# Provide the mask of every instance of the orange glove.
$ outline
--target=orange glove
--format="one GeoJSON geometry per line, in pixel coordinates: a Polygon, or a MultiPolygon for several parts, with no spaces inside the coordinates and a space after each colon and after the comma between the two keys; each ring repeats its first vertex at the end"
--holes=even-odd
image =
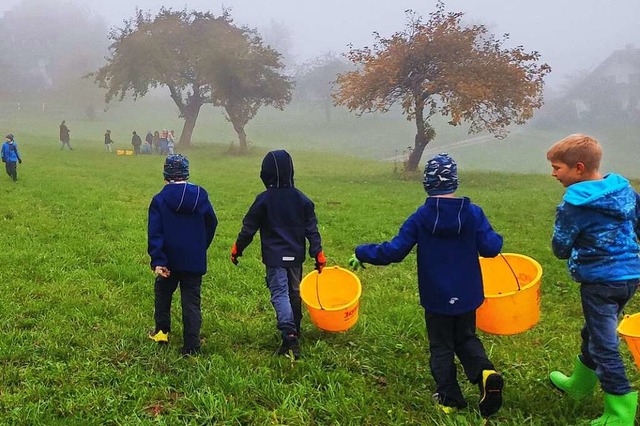
{"type": "Polygon", "coordinates": [[[234,265],[238,265],[238,257],[240,257],[242,255],[238,253],[236,242],[235,241],[231,249],[231,258],[230,256],[231,261],[234,265]]]}
{"type": "Polygon", "coordinates": [[[322,273],[323,268],[326,266],[326,258],[322,250],[316,255],[316,258],[315,269],[318,270],[318,273],[322,273]]]}

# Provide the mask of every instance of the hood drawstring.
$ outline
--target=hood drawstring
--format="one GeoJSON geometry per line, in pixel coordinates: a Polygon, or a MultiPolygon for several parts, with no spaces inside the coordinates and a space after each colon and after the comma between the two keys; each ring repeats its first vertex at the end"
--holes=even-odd
{"type": "Polygon", "coordinates": [[[460,234],[461,230],[461,212],[464,205],[464,199],[462,199],[461,202],[457,217],[459,225],[458,228],[458,235],[460,234]]]}
{"type": "Polygon", "coordinates": [[[437,197],[436,200],[436,217],[432,231],[432,234],[435,234],[435,232],[439,218],[439,197],[437,197]]]}

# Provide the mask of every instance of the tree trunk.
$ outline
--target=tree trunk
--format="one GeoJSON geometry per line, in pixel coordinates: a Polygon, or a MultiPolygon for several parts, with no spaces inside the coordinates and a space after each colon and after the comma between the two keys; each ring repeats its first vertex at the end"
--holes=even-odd
{"type": "Polygon", "coordinates": [[[237,120],[232,120],[232,124],[238,136],[239,143],[239,147],[238,154],[246,154],[248,151],[247,140],[247,136],[244,130],[244,125],[237,120]]]}
{"type": "Polygon", "coordinates": [[[202,104],[195,103],[187,106],[184,110],[184,117],[185,121],[183,127],[180,137],[179,144],[183,147],[191,147],[191,140],[193,132],[199,113],[202,104]]]}
{"type": "Polygon", "coordinates": [[[413,172],[417,171],[424,150],[430,141],[434,139],[435,135],[435,131],[424,119],[424,107],[421,105],[416,105],[416,122],[417,132],[415,137],[414,146],[405,164],[405,172],[413,172]]]}

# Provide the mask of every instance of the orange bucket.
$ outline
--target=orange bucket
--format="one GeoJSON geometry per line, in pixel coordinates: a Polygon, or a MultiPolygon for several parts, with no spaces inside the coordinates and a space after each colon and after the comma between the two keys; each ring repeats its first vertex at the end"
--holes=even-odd
{"type": "Polygon", "coordinates": [[[312,322],[321,330],[335,332],[345,331],[352,327],[358,320],[359,301],[361,294],[361,284],[359,278],[350,271],[337,266],[333,267],[325,267],[320,275],[315,269],[302,279],[300,286],[300,295],[309,313],[312,322]]]}
{"type": "Polygon", "coordinates": [[[477,327],[484,332],[501,335],[509,335],[521,333],[533,327],[540,319],[540,288],[542,273],[542,268],[538,262],[527,256],[510,253],[505,253],[493,258],[480,258],[484,288],[485,300],[476,313],[477,327]]]}
{"type": "Polygon", "coordinates": [[[640,368],[640,312],[632,315],[625,315],[617,330],[620,335],[622,335],[628,346],[637,367],[640,368]]]}

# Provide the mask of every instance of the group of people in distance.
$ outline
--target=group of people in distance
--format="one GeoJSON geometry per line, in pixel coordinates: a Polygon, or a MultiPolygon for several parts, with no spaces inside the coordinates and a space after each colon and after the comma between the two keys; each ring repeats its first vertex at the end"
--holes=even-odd
{"type": "MultiPolygon", "coordinates": [[[[602,175],[599,169],[602,151],[597,140],[582,134],[573,134],[555,143],[547,153],[553,176],[567,189],[558,207],[552,240],[553,253],[560,259],[568,259],[568,269],[573,279],[580,284],[584,323],[581,333],[582,343],[570,377],[554,370],[549,376],[551,384],[580,402],[593,393],[598,382],[604,393],[604,412],[592,425],[633,425],[639,396],[631,388],[620,353],[616,327],[623,308],[636,291],[640,280],[639,233],[640,197],[625,178],[614,173],[602,175]]],[[[383,265],[400,262],[417,246],[417,278],[421,305],[424,309],[430,355],[429,364],[436,385],[435,406],[447,414],[468,406],[457,379],[455,357],[459,360],[469,381],[479,387],[479,411],[484,418],[495,414],[503,404],[504,378],[489,359],[476,330],[476,311],[484,300],[482,277],[478,256],[495,257],[502,251],[503,239],[493,228],[481,208],[465,197],[457,196],[458,180],[457,163],[445,152],[427,161],[422,184],[428,195],[426,202],[405,220],[396,236],[384,243],[358,245],[348,263],[355,271],[366,264],[383,265]]],[[[230,253],[231,262],[237,265],[245,249],[260,231],[262,260],[266,268],[266,279],[282,341],[276,353],[299,359],[302,314],[300,288],[307,239],[316,270],[321,273],[326,263],[313,202],[294,186],[293,160],[285,150],[267,152],[262,162],[260,176],[266,188],[255,200],[244,217],[240,231],[230,253]]],[[[189,162],[183,155],[169,155],[164,164],[165,187],[150,202],[148,224],[148,250],[155,273],[155,329],[148,337],[161,344],[168,344],[171,329],[170,310],[172,293],[180,286],[184,329],[183,355],[190,356],[199,353],[201,320],[200,293],[202,278],[207,266],[206,251],[213,239],[218,222],[207,193],[203,188],[188,182],[189,162]]]]}
{"type": "MultiPolygon", "coordinates": [[[[169,131],[163,128],[162,132],[155,131],[155,132],[148,131],[144,141],[144,143],[136,131],[132,132],[131,144],[135,155],[156,153],[164,155],[174,154],[176,141],[174,130],[169,131]]],[[[70,150],[74,149],[70,146],[70,130],[66,124],[64,119],[59,126],[59,139],[61,142],[61,151],[66,147],[70,150]]],[[[109,153],[114,151],[112,147],[114,142],[111,136],[111,130],[107,129],[104,135],[104,139],[105,151],[109,153]]]]}

